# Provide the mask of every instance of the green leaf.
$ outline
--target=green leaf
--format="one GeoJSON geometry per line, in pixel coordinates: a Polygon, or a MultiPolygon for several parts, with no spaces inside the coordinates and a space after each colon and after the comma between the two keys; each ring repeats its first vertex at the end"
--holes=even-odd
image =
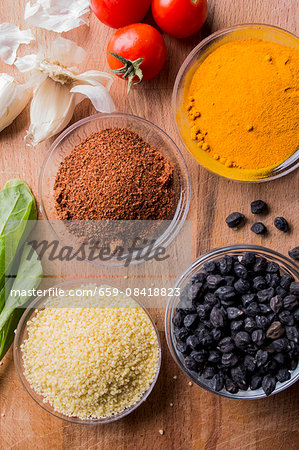
{"type": "Polygon", "coordinates": [[[5,325],[0,332],[0,360],[3,358],[9,349],[13,342],[15,334],[15,330],[17,327],[19,321],[24,311],[24,309],[22,308],[18,308],[13,311],[5,325]]]}
{"type": "Polygon", "coordinates": [[[15,256],[31,230],[37,217],[37,213],[35,200],[27,184],[18,179],[14,179],[7,182],[4,189],[0,191],[0,289],[2,289],[5,283],[5,275],[9,275],[15,256]]]}
{"type": "Polygon", "coordinates": [[[29,244],[25,244],[24,246],[18,271],[10,292],[6,300],[5,305],[0,315],[0,360],[2,359],[13,341],[14,335],[14,331],[20,317],[18,310],[22,309],[32,297],[32,290],[37,288],[41,280],[43,273],[42,266],[37,253],[32,248],[29,244]],[[26,295],[21,294],[26,293],[26,295]]]}
{"type": "Polygon", "coordinates": [[[17,179],[12,179],[7,181],[4,187],[4,189],[8,188],[9,187],[13,187],[22,189],[22,188],[27,190],[27,191],[33,199],[31,211],[28,220],[33,220],[34,222],[37,218],[37,212],[36,203],[33,195],[29,187],[23,180],[16,178],[17,179]]]}
{"type": "Polygon", "coordinates": [[[13,277],[8,277],[10,278],[6,278],[6,280],[5,284],[1,290],[0,291],[0,314],[3,309],[5,304],[5,301],[9,293],[12,286],[14,280],[13,277]]]}

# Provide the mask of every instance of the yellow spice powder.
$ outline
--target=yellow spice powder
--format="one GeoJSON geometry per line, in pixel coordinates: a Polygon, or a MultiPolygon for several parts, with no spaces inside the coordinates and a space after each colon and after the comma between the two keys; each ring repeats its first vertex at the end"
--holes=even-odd
{"type": "Polygon", "coordinates": [[[44,310],[38,310],[33,318],[27,325],[28,336],[21,348],[23,356],[25,376],[33,389],[44,397],[44,401],[50,404],[57,411],[67,416],[74,416],[82,419],[107,417],[119,413],[136,403],[149,388],[157,372],[159,356],[158,342],[154,327],[145,312],[132,300],[120,295],[116,298],[95,297],[91,300],[86,299],[63,298],[63,308],[59,299],[54,299],[44,310]],[[84,307],[78,307],[84,299],[84,307]]]}
{"type": "Polygon", "coordinates": [[[208,56],[199,67],[193,76],[186,105],[191,129],[191,139],[198,141],[198,151],[205,151],[222,164],[224,173],[226,168],[258,169],[276,167],[294,153],[298,147],[299,108],[299,51],[286,46],[257,39],[244,39],[222,45],[208,56]]]}

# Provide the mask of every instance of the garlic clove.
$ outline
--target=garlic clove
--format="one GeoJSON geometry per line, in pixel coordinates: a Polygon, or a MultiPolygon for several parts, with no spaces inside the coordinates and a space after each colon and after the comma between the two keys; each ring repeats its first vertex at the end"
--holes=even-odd
{"type": "Polygon", "coordinates": [[[76,75],[76,79],[80,82],[79,84],[87,83],[91,85],[98,85],[99,83],[103,85],[109,91],[111,87],[116,78],[114,75],[105,72],[101,72],[96,70],[92,70],[76,75]]]}
{"type": "MultiPolygon", "coordinates": [[[[72,88],[70,92],[73,93],[81,94],[86,97],[88,97],[97,111],[105,113],[109,113],[115,111],[116,109],[114,102],[106,88],[100,84],[96,86],[86,85],[78,85],[72,88]]],[[[84,97],[80,97],[79,102],[82,101],[84,97]]],[[[76,102],[78,105],[77,97],[76,102]]]]}
{"type": "Polygon", "coordinates": [[[46,78],[36,90],[31,103],[30,112],[30,118],[31,122],[25,138],[26,144],[34,146],[62,131],[72,118],[75,106],[74,94],[71,93],[68,85],[61,84],[54,81],[50,78],[46,78]]]}
{"type": "Polygon", "coordinates": [[[107,73],[91,70],[92,71],[85,72],[76,76],[74,86],[71,90],[72,93],[81,94],[76,96],[76,104],[80,103],[84,98],[84,97],[88,97],[97,111],[101,112],[108,113],[115,111],[116,109],[114,102],[109,93],[112,84],[115,79],[115,77],[107,73]]]}
{"type": "Polygon", "coordinates": [[[3,73],[0,76],[0,132],[12,123],[16,117],[20,114],[27,104],[30,98],[30,91],[26,85],[21,85],[14,80],[14,78],[7,74],[3,73]]]}

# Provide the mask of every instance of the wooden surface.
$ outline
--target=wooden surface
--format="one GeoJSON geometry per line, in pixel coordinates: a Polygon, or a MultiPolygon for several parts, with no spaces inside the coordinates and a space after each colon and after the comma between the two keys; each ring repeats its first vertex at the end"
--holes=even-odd
{"type": "MultiPolygon", "coordinates": [[[[173,362],[166,346],[163,322],[164,314],[163,310],[155,310],[154,315],[160,331],[163,345],[163,364],[158,382],[147,402],[127,418],[117,423],[105,426],[89,427],[68,424],[50,416],[39,408],[29,397],[19,382],[10,352],[0,368],[0,409],[4,417],[0,416],[0,449],[26,449],[30,448],[43,449],[170,449],[294,449],[299,447],[299,398],[298,393],[299,383],[283,393],[268,399],[244,402],[224,399],[208,393],[195,386],[189,386],[188,381],[173,362]],[[164,435],[159,434],[160,429],[165,431],[164,435]]],[[[193,258],[215,247],[237,243],[252,243],[261,244],[284,253],[297,244],[295,235],[298,228],[298,172],[277,181],[263,184],[240,184],[221,179],[202,169],[184,152],[190,170],[192,183],[192,197],[189,217],[194,227],[193,241],[194,247],[193,258]],[[260,198],[268,202],[272,212],[264,221],[270,226],[274,215],[284,215],[293,226],[290,234],[284,235],[272,227],[267,238],[258,237],[249,231],[249,225],[236,232],[227,229],[223,221],[228,213],[237,210],[247,213],[251,201],[260,198]]],[[[176,74],[183,60],[200,39],[199,35],[181,41],[165,36],[168,53],[167,63],[159,77],[133,90],[128,98],[125,94],[125,83],[119,80],[113,86],[112,93],[119,110],[144,117],[159,125],[179,143],[172,118],[170,105],[172,89],[176,74]]],[[[298,0],[209,0],[210,11],[203,35],[238,23],[259,22],[281,26],[294,33],[298,32],[298,0]]],[[[0,134],[0,187],[9,179],[17,176],[28,182],[36,196],[38,176],[42,161],[49,146],[49,141],[32,150],[24,147],[23,138],[28,122],[28,107],[10,127],[0,134]]],[[[90,29],[83,27],[64,34],[68,38],[73,39],[88,51],[88,60],[81,68],[108,70],[105,58],[105,47],[113,31],[91,17],[90,29]]],[[[27,29],[23,20],[24,0],[0,0],[0,23],[5,21],[18,24],[27,29]]],[[[85,100],[76,110],[73,122],[95,112],[92,106],[85,100]]],[[[44,45],[58,35],[44,30],[33,29],[38,41],[44,45]]],[[[12,68],[0,62],[0,70],[13,74],[21,81],[22,77],[12,68]]],[[[19,55],[30,53],[35,48],[33,44],[29,50],[25,45],[19,50],[19,55]]]]}

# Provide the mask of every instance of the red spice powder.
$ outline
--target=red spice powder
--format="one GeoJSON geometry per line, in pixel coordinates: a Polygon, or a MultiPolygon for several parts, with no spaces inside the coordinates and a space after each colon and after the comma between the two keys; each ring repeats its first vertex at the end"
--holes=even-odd
{"type": "Polygon", "coordinates": [[[174,181],[174,164],[167,159],[156,149],[147,143],[133,131],[123,128],[104,129],[90,136],[78,144],[62,162],[56,176],[54,191],[55,207],[59,218],[63,220],[158,220],[171,219],[175,213],[176,199],[174,181]]]}

